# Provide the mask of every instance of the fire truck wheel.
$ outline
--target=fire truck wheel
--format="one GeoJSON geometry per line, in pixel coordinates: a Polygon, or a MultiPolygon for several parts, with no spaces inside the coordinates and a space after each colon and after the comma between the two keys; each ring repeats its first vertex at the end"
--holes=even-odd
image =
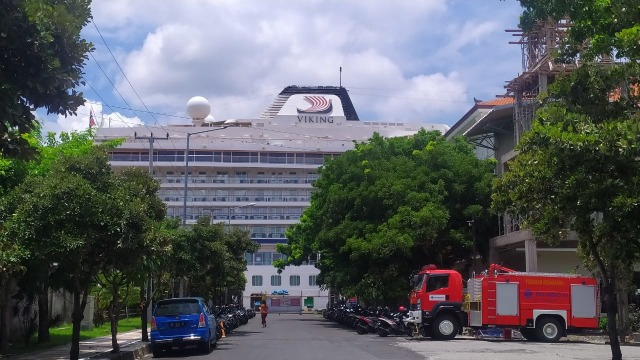
{"type": "Polygon", "coordinates": [[[449,340],[454,339],[458,332],[458,327],[459,325],[457,319],[453,316],[449,314],[443,314],[438,316],[432,326],[432,333],[434,338],[441,340],[449,340]]]}
{"type": "Polygon", "coordinates": [[[525,339],[529,341],[533,341],[536,339],[535,330],[536,329],[530,328],[526,328],[522,327],[524,328],[520,328],[520,332],[525,339]]]}
{"type": "Polygon", "coordinates": [[[560,339],[562,335],[560,322],[556,319],[552,317],[545,317],[540,319],[536,325],[536,336],[538,341],[550,343],[556,342],[560,339]]]}

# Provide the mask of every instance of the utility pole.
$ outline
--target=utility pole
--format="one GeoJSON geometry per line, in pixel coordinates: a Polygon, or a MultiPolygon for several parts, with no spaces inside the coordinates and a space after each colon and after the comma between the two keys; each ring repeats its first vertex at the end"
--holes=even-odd
{"type": "Polygon", "coordinates": [[[166,137],[154,137],[153,133],[150,134],[150,136],[137,136],[137,133],[134,132],[134,138],[137,140],[149,140],[149,173],[152,177],[153,175],[153,161],[154,141],[159,140],[169,140],[169,135],[167,132],[166,137]]]}
{"type": "MultiPolygon", "coordinates": [[[[148,321],[151,317],[152,305],[152,274],[150,270],[147,274],[146,285],[140,289],[141,304],[142,332],[142,341],[149,341],[147,326],[148,321]]],[[[154,150],[153,145],[156,140],[169,140],[169,135],[167,131],[166,137],[155,137],[151,131],[150,136],[138,136],[136,132],[134,132],[134,138],[137,140],[149,140],[149,175],[153,177],[153,158],[154,150]]],[[[109,126],[111,119],[109,116],[109,126]]]]}

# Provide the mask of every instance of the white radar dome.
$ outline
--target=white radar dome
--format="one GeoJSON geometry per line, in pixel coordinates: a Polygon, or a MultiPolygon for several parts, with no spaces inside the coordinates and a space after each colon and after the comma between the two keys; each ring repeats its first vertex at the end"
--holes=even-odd
{"type": "Polygon", "coordinates": [[[204,118],[204,123],[211,123],[215,122],[215,117],[214,119],[213,115],[210,114],[208,115],[204,118]]]}
{"type": "Polygon", "coordinates": [[[210,114],[211,107],[209,101],[205,98],[200,96],[196,96],[191,98],[187,103],[187,112],[190,117],[195,120],[202,120],[210,114]]]}

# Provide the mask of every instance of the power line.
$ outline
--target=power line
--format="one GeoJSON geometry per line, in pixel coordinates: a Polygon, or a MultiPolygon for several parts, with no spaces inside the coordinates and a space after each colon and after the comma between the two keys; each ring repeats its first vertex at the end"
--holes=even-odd
{"type": "MultiPolygon", "coordinates": [[[[98,98],[104,102],[104,100],[102,97],[90,83],[83,77],[82,79],[84,80],[87,85],[88,86],[92,89],[98,98]]],[[[117,116],[127,127],[135,132],[135,130],[122,119],[120,115],[113,110],[109,105],[105,105],[115,114],[117,114],[117,116]]],[[[147,125],[143,123],[142,126],[143,126],[152,134],[153,132],[147,125]]],[[[174,142],[169,137],[169,140],[173,146],[176,151],[178,151],[177,147],[176,147],[174,142]]],[[[179,173],[180,171],[175,165],[171,164],[171,166],[175,171],[179,173]]],[[[198,194],[196,193],[195,193],[193,189],[190,189],[192,197],[193,196],[198,194]]],[[[153,154],[150,154],[150,157],[153,157],[153,154]]],[[[184,155],[188,156],[188,154],[184,155]]],[[[185,152],[186,154],[186,149],[185,152]]]]}

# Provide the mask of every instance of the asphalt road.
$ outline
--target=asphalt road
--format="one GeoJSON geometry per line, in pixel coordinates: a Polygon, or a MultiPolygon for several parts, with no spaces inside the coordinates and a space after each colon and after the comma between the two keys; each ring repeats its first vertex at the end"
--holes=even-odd
{"type": "MultiPolygon", "coordinates": [[[[382,338],[376,335],[358,335],[352,330],[314,315],[285,315],[269,314],[267,328],[261,328],[259,316],[237,329],[227,337],[219,340],[218,347],[207,355],[201,354],[195,349],[180,351],[175,350],[165,355],[165,358],[182,358],[228,360],[261,359],[294,360],[373,360],[378,359],[419,360],[466,360],[470,359],[505,360],[594,360],[611,359],[610,346],[578,342],[569,342],[565,341],[554,344],[544,344],[521,341],[491,341],[468,339],[458,339],[451,341],[435,341],[428,339],[399,336],[382,338]]],[[[624,359],[640,359],[640,346],[626,346],[622,349],[624,359]]],[[[151,354],[143,359],[152,359],[151,354]]]]}

